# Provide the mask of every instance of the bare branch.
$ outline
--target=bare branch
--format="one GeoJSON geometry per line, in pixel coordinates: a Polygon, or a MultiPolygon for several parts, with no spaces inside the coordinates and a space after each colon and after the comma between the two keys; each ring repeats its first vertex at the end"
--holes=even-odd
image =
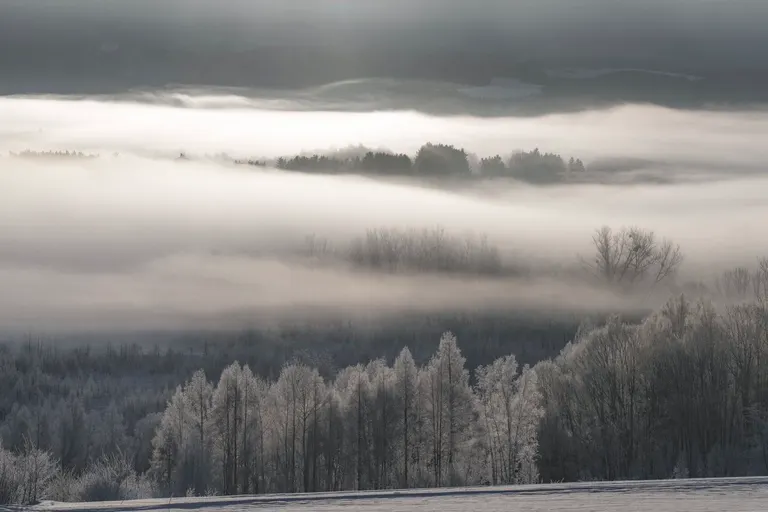
{"type": "Polygon", "coordinates": [[[604,281],[614,284],[630,284],[642,281],[652,277],[652,284],[657,284],[671,277],[682,262],[683,258],[680,247],[665,239],[659,244],[654,233],[637,227],[625,228],[615,232],[609,227],[605,226],[596,231],[592,238],[595,251],[593,263],[586,263],[586,259],[580,258],[586,269],[604,281]]]}

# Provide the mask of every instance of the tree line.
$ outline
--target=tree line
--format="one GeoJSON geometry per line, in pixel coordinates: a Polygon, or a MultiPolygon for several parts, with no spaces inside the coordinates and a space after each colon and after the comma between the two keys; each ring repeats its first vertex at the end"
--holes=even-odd
{"type": "MultiPolygon", "coordinates": [[[[499,155],[481,158],[476,163],[465,149],[446,144],[425,143],[417,152],[413,158],[407,155],[381,151],[367,151],[362,155],[303,155],[278,158],[274,165],[280,169],[305,172],[360,172],[380,175],[407,176],[426,178],[444,177],[453,178],[486,177],[506,177],[528,182],[542,184],[564,181],[568,176],[586,173],[586,167],[581,160],[571,157],[568,161],[556,153],[543,153],[537,148],[529,152],[521,151],[516,152],[506,159],[499,155]]],[[[260,166],[267,166],[267,160],[242,160],[237,163],[260,166]]]]}
{"type": "MultiPolygon", "coordinates": [[[[159,483],[150,474],[153,451],[152,442],[163,413],[176,388],[200,368],[214,382],[235,359],[265,380],[276,381],[284,365],[295,363],[314,368],[326,382],[332,381],[341,368],[380,357],[392,362],[406,343],[419,366],[425,365],[437,347],[443,329],[450,328],[460,339],[473,340],[461,348],[470,369],[514,350],[521,361],[532,364],[555,353],[575,334],[579,321],[576,316],[552,317],[545,314],[444,312],[426,315],[404,313],[393,319],[351,321],[342,317],[304,323],[294,322],[237,333],[191,333],[168,339],[147,333],[139,344],[112,336],[41,339],[31,338],[0,343],[0,441],[5,456],[46,453],[57,476],[41,495],[66,501],[86,501],[110,496],[122,498],[161,494],[159,483]]],[[[16,458],[7,467],[21,467],[16,458]]]]}
{"type": "MultiPolygon", "coordinates": [[[[497,155],[478,159],[463,149],[447,144],[425,143],[412,158],[407,154],[361,148],[344,152],[279,157],[275,160],[248,158],[232,158],[226,155],[216,155],[217,159],[240,165],[258,167],[274,166],[278,169],[311,173],[359,173],[383,176],[396,176],[426,178],[511,178],[535,184],[545,184],[565,181],[570,177],[584,175],[587,169],[581,159],[571,157],[567,160],[559,154],[542,152],[537,148],[531,151],[517,151],[507,158],[497,155]]],[[[26,150],[19,153],[10,153],[10,157],[46,159],[64,158],[91,159],[97,158],[98,154],[88,154],[76,151],[36,151],[26,150]]],[[[193,158],[182,152],[175,160],[188,161],[193,158]]]]}
{"type": "Polygon", "coordinates": [[[99,156],[96,154],[86,153],[79,151],[41,151],[25,150],[20,152],[10,152],[9,155],[12,158],[25,158],[30,159],[34,158],[41,159],[57,159],[61,158],[82,159],[93,159],[99,156]]]}
{"type": "Polygon", "coordinates": [[[292,492],[421,487],[459,485],[491,477],[478,472],[483,451],[478,450],[480,439],[486,439],[499,461],[496,483],[536,480],[533,443],[537,423],[536,388],[528,367],[519,372],[514,357],[507,357],[482,370],[482,385],[475,390],[470,386],[469,373],[454,335],[443,334],[437,351],[425,366],[419,368],[406,347],[389,367],[383,359],[342,369],[333,379],[325,381],[314,368],[304,364],[287,364],[275,382],[267,382],[237,363],[226,368],[217,384],[208,382],[203,372],[198,372],[172,396],[153,441],[152,472],[164,488],[178,494],[292,492]],[[486,404],[485,411],[475,407],[475,396],[482,396],[486,404]],[[504,373],[507,386],[499,387],[497,379],[504,373]]]}
{"type": "Polygon", "coordinates": [[[79,473],[61,471],[51,453],[37,449],[28,437],[18,453],[0,452],[0,486],[6,501],[31,502],[42,497],[80,499],[126,499],[147,492],[153,495],[203,495],[462,485],[467,482],[506,483],[536,481],[535,434],[541,411],[534,374],[527,365],[521,371],[514,357],[509,355],[477,370],[478,385],[473,387],[455,336],[446,332],[429,362],[419,368],[407,347],[402,350],[391,367],[382,359],[345,368],[326,381],[315,368],[303,363],[286,363],[275,382],[268,382],[237,361],[224,369],[217,383],[210,382],[201,369],[172,393],[153,433],[150,468],[139,476],[120,453],[100,459],[79,473]],[[489,452],[495,460],[492,473],[485,473],[483,460],[489,452]]]}
{"type": "Polygon", "coordinates": [[[512,275],[520,272],[521,268],[511,262],[503,262],[499,249],[489,241],[485,235],[453,235],[440,227],[429,229],[376,228],[367,230],[364,235],[354,238],[348,246],[336,247],[328,239],[314,235],[307,236],[301,249],[302,255],[315,262],[326,263],[342,261],[357,268],[378,272],[397,273],[428,273],[482,275],[512,275]]]}

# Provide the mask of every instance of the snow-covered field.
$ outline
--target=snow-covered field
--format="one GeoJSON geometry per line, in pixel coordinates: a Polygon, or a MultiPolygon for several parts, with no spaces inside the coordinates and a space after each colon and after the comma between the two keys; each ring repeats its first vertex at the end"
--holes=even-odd
{"type": "Polygon", "coordinates": [[[654,482],[630,482],[592,483],[486,488],[309,494],[302,494],[281,496],[186,498],[100,503],[44,503],[32,509],[39,512],[107,512],[201,510],[208,512],[237,512],[250,510],[391,512],[398,511],[483,512],[527,511],[534,512],[576,511],[611,512],[651,511],[656,512],[762,512],[768,510],[768,477],[760,478],[677,480],[654,482]]]}

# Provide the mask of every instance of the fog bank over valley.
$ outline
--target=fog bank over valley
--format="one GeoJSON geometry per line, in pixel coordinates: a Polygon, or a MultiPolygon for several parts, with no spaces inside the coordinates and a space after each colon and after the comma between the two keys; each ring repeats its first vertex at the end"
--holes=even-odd
{"type": "Polygon", "coordinates": [[[753,266],[768,250],[763,224],[768,212],[765,138],[768,133],[768,116],[760,112],[695,112],[636,105],[606,110],[528,118],[440,118],[409,112],[294,112],[265,110],[250,104],[213,108],[41,97],[0,99],[0,152],[0,269],[3,285],[0,329],[195,328],[248,325],[266,318],[321,314],[364,315],[413,311],[534,309],[544,311],[635,310],[658,306],[669,292],[645,288],[618,294],[585,277],[584,265],[595,251],[591,240],[597,228],[637,226],[680,245],[685,257],[675,282],[711,281],[720,272],[737,265],[753,266]],[[219,156],[276,158],[308,151],[332,151],[361,145],[412,154],[426,141],[456,145],[482,157],[538,147],[594,161],[621,158],[646,160],[642,173],[615,171],[593,181],[537,186],[510,179],[452,181],[449,186],[412,176],[387,179],[349,171],[342,174],[300,173],[260,166],[239,166],[219,156]],[[381,263],[382,244],[398,242],[400,252],[416,242],[441,258],[462,258],[463,263],[425,263],[427,256],[411,254],[391,268],[381,263]],[[45,151],[83,151],[96,157],[56,156],[45,151]]]}

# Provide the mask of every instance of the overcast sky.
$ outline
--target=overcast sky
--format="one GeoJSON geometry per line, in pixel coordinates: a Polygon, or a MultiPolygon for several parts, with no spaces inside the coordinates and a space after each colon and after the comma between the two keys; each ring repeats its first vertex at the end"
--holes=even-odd
{"type": "Polygon", "coordinates": [[[316,82],[389,73],[396,68],[407,74],[426,69],[438,74],[461,73],[462,68],[484,63],[491,69],[526,60],[572,64],[646,66],[673,69],[737,70],[768,67],[763,56],[768,43],[768,2],[757,0],[252,0],[0,0],[0,72],[19,83],[34,83],[34,79],[67,82],[83,75],[83,80],[119,79],[130,85],[170,80],[191,81],[198,77],[218,74],[220,81],[237,81],[239,73],[252,82],[261,74],[286,75],[286,83],[305,77],[316,82]],[[291,63],[302,69],[290,73],[280,68],[291,63]],[[242,50],[258,51],[255,55],[237,55],[242,50]]]}

